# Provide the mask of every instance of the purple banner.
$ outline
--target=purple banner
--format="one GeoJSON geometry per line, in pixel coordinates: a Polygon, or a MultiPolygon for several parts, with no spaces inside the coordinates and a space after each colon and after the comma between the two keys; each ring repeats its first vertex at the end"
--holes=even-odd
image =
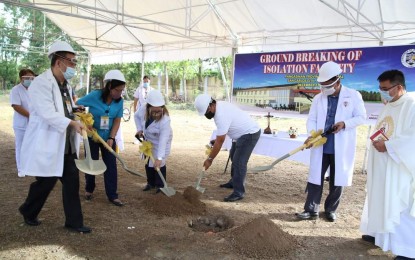
{"type": "Polygon", "coordinates": [[[400,70],[405,74],[406,80],[406,86],[408,91],[415,91],[415,45],[407,45],[405,46],[393,46],[362,48],[299,51],[266,53],[236,54],[235,59],[234,88],[240,89],[281,85],[292,84],[299,84],[300,87],[310,89],[320,87],[316,81],[318,74],[319,67],[324,63],[331,60],[340,64],[343,71],[342,85],[358,90],[371,91],[378,91],[378,86],[377,77],[383,72],[387,70],[396,69],[400,70]]]}

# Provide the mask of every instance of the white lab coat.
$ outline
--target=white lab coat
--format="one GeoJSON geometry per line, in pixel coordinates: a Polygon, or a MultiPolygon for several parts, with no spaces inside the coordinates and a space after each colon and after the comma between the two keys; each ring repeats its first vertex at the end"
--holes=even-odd
{"type": "MultiPolygon", "coordinates": [[[[342,86],[339,97],[337,109],[335,117],[335,123],[343,121],[345,124],[345,128],[335,135],[335,186],[350,186],[352,182],[356,145],[356,127],[364,123],[366,118],[366,112],[362,98],[360,93],[355,90],[342,86]]],[[[307,129],[309,133],[314,130],[324,129],[327,112],[327,97],[320,93],[314,97],[310,110],[307,122],[307,129]]],[[[310,155],[310,166],[308,182],[321,186],[321,172],[322,164],[323,146],[319,146],[315,148],[311,148],[310,155]]]]}
{"type": "MultiPolygon", "coordinates": [[[[159,121],[154,121],[145,129],[145,117],[146,105],[144,104],[138,109],[134,115],[137,131],[143,131],[146,140],[151,142],[153,146],[152,154],[155,160],[158,158],[162,158],[161,168],[166,164],[166,157],[170,154],[173,134],[172,129],[170,123],[170,118],[168,115],[164,115],[159,121]]],[[[148,166],[153,167],[153,163],[150,161],[148,166]]]]}
{"type": "MultiPolygon", "coordinates": [[[[59,87],[52,73],[51,68],[34,79],[29,89],[30,105],[30,118],[24,138],[21,150],[21,174],[29,176],[50,177],[54,176],[61,177],[63,173],[64,152],[65,146],[67,128],[71,120],[65,117],[63,103],[59,87]]],[[[79,138],[75,138],[77,134],[73,129],[70,136],[74,141],[76,147],[79,147],[79,138]]],[[[70,95],[72,95],[71,89],[68,85],[70,95]]],[[[71,97],[72,106],[74,105],[71,97]]]]}
{"type": "MultiPolygon", "coordinates": [[[[15,135],[15,153],[16,163],[18,171],[18,176],[20,176],[19,172],[21,171],[20,162],[20,155],[21,147],[26,129],[29,119],[29,118],[22,115],[15,111],[14,110],[13,121],[13,127],[15,135]]],[[[12,106],[15,105],[21,106],[29,112],[29,105],[30,101],[28,93],[28,89],[27,89],[20,83],[12,88],[10,95],[10,102],[12,106]]]]}
{"type": "Polygon", "coordinates": [[[142,85],[142,83],[136,90],[133,95],[134,98],[138,99],[137,106],[137,111],[142,105],[146,104],[146,101],[147,95],[153,88],[149,86],[146,88],[145,89],[142,85]]]}

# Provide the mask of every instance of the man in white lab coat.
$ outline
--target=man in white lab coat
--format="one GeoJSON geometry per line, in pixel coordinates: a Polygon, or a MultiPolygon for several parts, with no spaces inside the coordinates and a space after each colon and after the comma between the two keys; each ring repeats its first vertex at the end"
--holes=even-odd
{"type": "Polygon", "coordinates": [[[324,176],[328,168],[330,169],[329,193],[325,201],[324,207],[326,219],[331,222],[336,221],[336,211],[339,204],[344,186],[350,186],[352,182],[356,144],[356,127],[364,123],[366,116],[366,112],[362,98],[360,93],[355,90],[346,87],[341,84],[340,75],[342,71],[339,65],[331,61],[325,63],[321,66],[317,80],[321,87],[321,93],[314,97],[307,122],[307,129],[309,133],[312,131],[334,129],[334,133],[327,136],[327,141],[323,146],[311,147],[311,151],[310,166],[307,187],[307,198],[304,207],[304,212],[296,214],[298,219],[302,220],[315,219],[319,217],[319,208],[323,190],[324,176]]]}
{"type": "Polygon", "coordinates": [[[133,95],[134,97],[134,111],[131,112],[134,113],[143,105],[146,104],[147,95],[152,89],[150,86],[150,80],[148,76],[146,74],[143,78],[143,80],[142,85],[137,88],[133,95]]]}
{"type": "Polygon", "coordinates": [[[62,193],[65,216],[65,227],[72,231],[84,233],[89,233],[92,229],[83,225],[83,218],[79,195],[79,172],[75,164],[77,145],[78,147],[76,135],[82,131],[82,125],[74,119],[74,105],[70,88],[68,82],[75,74],[76,58],[74,49],[67,42],[57,41],[51,45],[48,54],[52,67],[34,79],[29,90],[29,96],[31,101],[30,112],[30,118],[23,141],[21,152],[21,171],[23,175],[36,177],[36,181],[31,184],[25,202],[20,206],[19,210],[23,217],[26,224],[32,226],[39,226],[38,215],[59,178],[62,184],[62,193]]]}

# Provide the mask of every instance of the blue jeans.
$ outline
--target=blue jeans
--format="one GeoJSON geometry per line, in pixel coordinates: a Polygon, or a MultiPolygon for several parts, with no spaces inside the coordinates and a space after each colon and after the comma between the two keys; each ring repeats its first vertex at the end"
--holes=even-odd
{"type": "Polygon", "coordinates": [[[248,161],[250,157],[255,146],[260,138],[261,130],[253,134],[246,134],[237,139],[235,143],[233,143],[230,153],[231,154],[232,164],[231,169],[233,189],[234,189],[233,193],[239,196],[244,196],[245,192],[245,180],[247,171],[247,167],[248,161]]]}

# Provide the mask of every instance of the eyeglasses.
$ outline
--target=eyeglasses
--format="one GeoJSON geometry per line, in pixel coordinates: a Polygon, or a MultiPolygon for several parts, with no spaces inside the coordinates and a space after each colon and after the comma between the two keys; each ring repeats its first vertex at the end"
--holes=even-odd
{"type": "Polygon", "coordinates": [[[383,87],[379,86],[379,90],[384,91],[389,91],[397,86],[402,85],[400,84],[396,84],[386,89],[382,89],[382,88],[383,87]]]}
{"type": "Polygon", "coordinates": [[[36,77],[32,76],[22,76],[22,79],[25,80],[32,80],[36,77]]]}
{"type": "Polygon", "coordinates": [[[77,65],[78,60],[75,58],[70,58],[59,55],[55,53],[54,55],[55,55],[65,60],[69,61],[75,65],[77,65]]]}
{"type": "Polygon", "coordinates": [[[320,87],[323,88],[330,88],[338,82],[340,78],[336,78],[338,79],[336,80],[332,83],[325,85],[320,84],[320,87]]]}
{"type": "Polygon", "coordinates": [[[152,116],[157,116],[163,113],[163,109],[158,110],[150,109],[150,112],[152,116]]]}

